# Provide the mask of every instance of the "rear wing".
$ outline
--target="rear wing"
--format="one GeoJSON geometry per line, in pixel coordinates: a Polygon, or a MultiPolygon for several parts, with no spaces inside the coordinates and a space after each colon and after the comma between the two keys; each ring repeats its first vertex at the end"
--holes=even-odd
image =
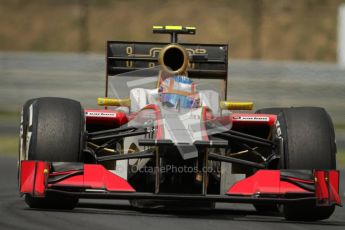
{"type": "MultiPolygon", "coordinates": [[[[105,96],[108,97],[108,77],[122,73],[152,67],[158,65],[158,60],[159,54],[162,48],[170,43],[133,42],[113,41],[107,41],[107,53],[106,60],[107,64],[106,69],[106,89],[105,96]]],[[[189,44],[180,43],[186,50],[189,56],[189,65],[187,70],[189,78],[195,78],[218,79],[224,80],[225,92],[226,93],[228,65],[228,45],[224,44],[189,44]]]]}

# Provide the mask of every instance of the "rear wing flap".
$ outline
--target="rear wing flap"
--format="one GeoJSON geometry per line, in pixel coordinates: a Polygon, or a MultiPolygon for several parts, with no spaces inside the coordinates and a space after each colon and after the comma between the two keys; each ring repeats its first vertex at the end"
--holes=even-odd
{"type": "MultiPolygon", "coordinates": [[[[158,65],[158,57],[160,52],[163,47],[170,43],[133,42],[113,41],[107,41],[107,54],[106,58],[107,62],[107,76],[114,75],[130,71],[153,67],[158,65]]],[[[190,58],[190,63],[187,71],[190,78],[214,78],[227,80],[228,60],[228,45],[224,44],[187,44],[181,43],[188,53],[190,58]]]]}

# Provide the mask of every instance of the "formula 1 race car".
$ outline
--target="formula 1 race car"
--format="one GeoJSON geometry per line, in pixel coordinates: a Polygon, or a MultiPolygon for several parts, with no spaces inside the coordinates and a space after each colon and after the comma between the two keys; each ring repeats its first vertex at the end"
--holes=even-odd
{"type": "Polygon", "coordinates": [[[20,132],[20,145],[18,170],[20,191],[31,208],[73,209],[81,198],[120,199],[130,200],[131,206],[149,208],[213,208],[216,202],[241,203],[252,203],[258,211],[281,211],[287,220],[319,220],[329,218],[337,205],[341,205],[339,193],[339,173],[336,169],[336,150],[334,129],[330,116],[323,108],[311,107],[267,108],[252,112],[253,102],[227,102],[228,64],[228,46],[224,44],[189,44],[178,43],[178,34],[195,34],[195,27],[170,26],[153,26],[153,32],[171,35],[171,43],[128,42],[107,41],[107,59],[105,98],[98,98],[98,104],[102,109],[83,109],[80,103],[71,99],[46,97],[29,100],[23,105],[20,132]]]}

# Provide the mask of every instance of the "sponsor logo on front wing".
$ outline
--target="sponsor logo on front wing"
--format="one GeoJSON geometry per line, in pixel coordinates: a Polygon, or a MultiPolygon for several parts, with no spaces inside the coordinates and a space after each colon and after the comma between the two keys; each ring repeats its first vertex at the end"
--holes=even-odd
{"type": "Polygon", "coordinates": [[[116,113],[99,112],[86,112],[85,115],[89,117],[116,117],[116,113]]]}

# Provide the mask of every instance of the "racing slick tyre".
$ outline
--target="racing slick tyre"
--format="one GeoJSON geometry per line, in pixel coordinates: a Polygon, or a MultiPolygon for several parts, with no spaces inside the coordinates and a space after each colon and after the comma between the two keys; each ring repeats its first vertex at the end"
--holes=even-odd
{"type": "Polygon", "coordinates": [[[279,213],[279,206],[274,204],[271,205],[267,204],[253,204],[253,205],[256,210],[257,211],[261,213],[279,213]]]}
{"type": "MultiPolygon", "coordinates": [[[[51,162],[82,162],[82,151],[84,143],[84,135],[85,125],[84,112],[79,102],[68,99],[47,97],[28,100],[24,105],[22,109],[21,125],[20,130],[20,139],[19,162],[22,160],[39,160],[51,162]]],[[[72,209],[77,205],[78,199],[73,197],[61,196],[53,194],[49,194],[43,198],[32,197],[31,195],[25,195],[25,200],[29,207],[34,208],[72,209]]],[[[20,163],[18,169],[20,170],[20,163]]]]}
{"type": "MultiPolygon", "coordinates": [[[[273,114],[278,115],[278,121],[276,127],[276,133],[282,137],[284,141],[284,151],[281,157],[281,169],[301,169],[305,170],[312,169],[336,169],[336,149],[334,129],[333,124],[329,115],[323,108],[313,107],[293,107],[291,108],[268,108],[257,111],[257,113],[264,114],[273,114]]],[[[323,207],[316,206],[315,201],[295,204],[287,204],[283,206],[283,211],[284,215],[287,220],[297,220],[312,221],[325,219],[329,218],[334,211],[335,206],[323,207]]]]}

